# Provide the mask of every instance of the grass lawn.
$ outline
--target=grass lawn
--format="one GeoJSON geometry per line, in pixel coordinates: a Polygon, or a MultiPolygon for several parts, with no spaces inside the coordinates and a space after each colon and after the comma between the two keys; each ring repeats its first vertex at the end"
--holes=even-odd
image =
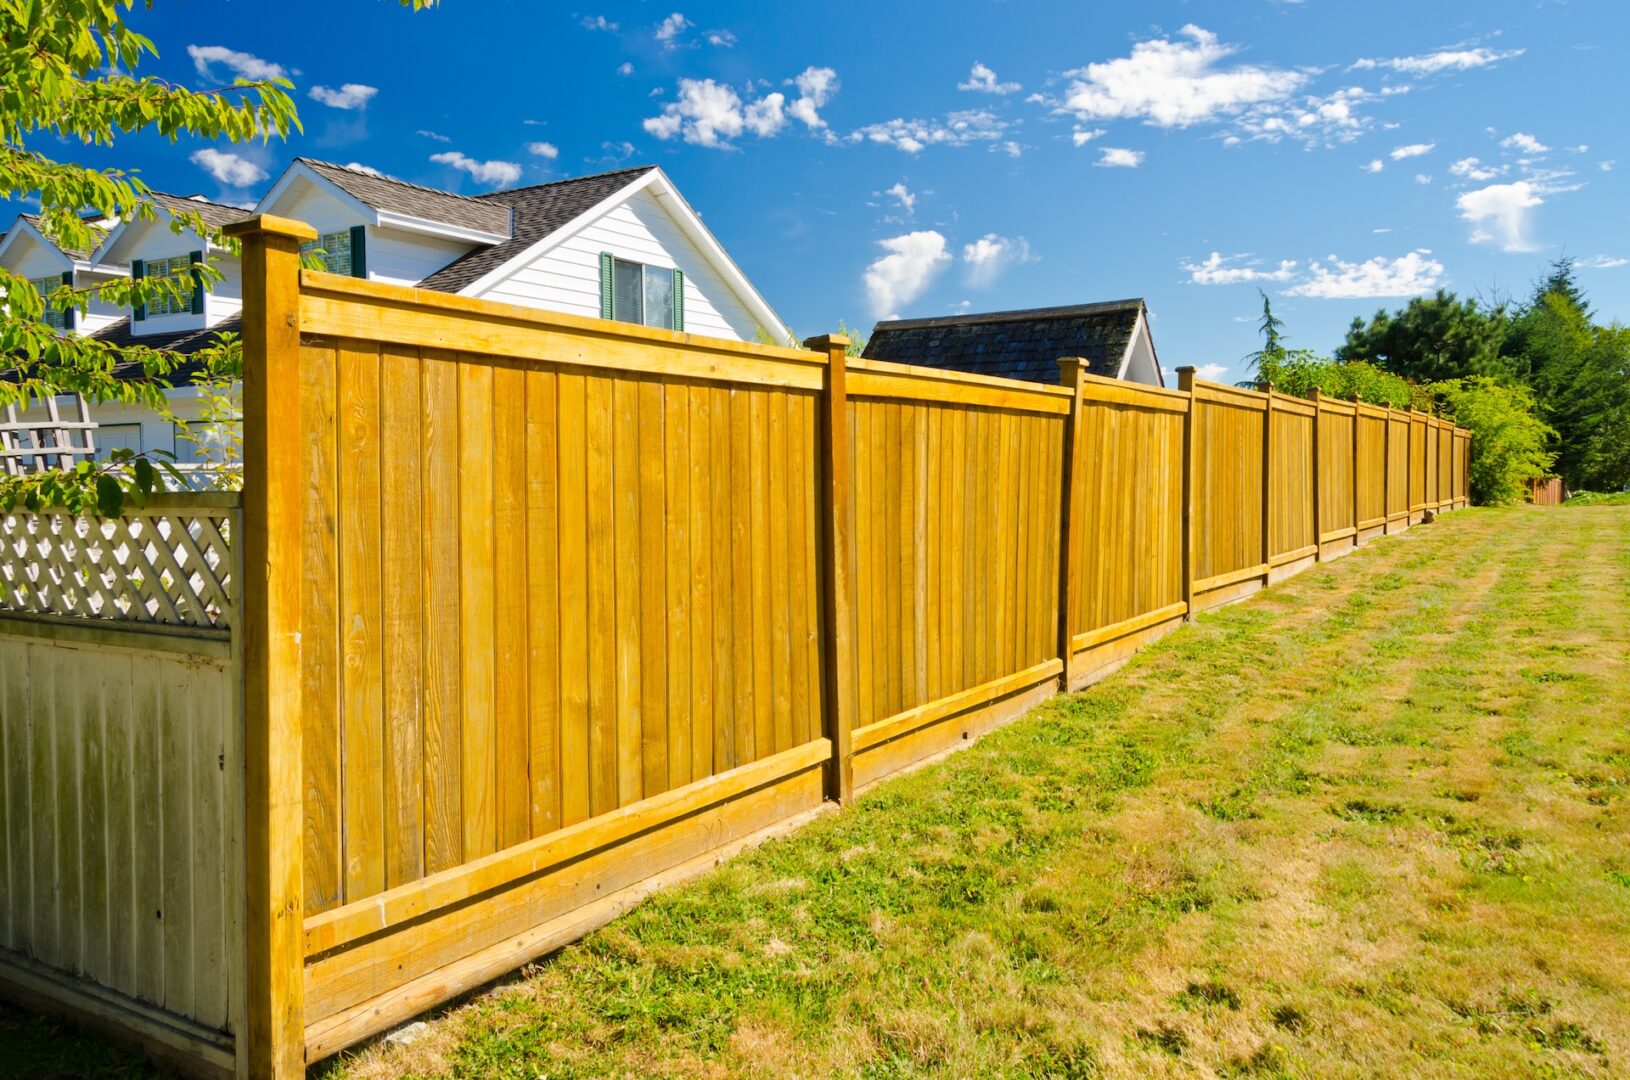
{"type": "MultiPolygon", "coordinates": [[[[411,1046],[370,1048],[321,1069],[332,1080],[394,1076],[904,1076],[1501,1077],[1630,1075],[1630,506],[1465,511],[1368,548],[1201,620],[1144,652],[1118,675],[1081,695],[1057,699],[963,753],[869,793],[852,812],[829,815],[641,908],[516,979],[439,1016],[411,1046]]],[[[31,1061],[73,1075],[101,1049],[0,1012],[0,1077],[31,1061]]]]}

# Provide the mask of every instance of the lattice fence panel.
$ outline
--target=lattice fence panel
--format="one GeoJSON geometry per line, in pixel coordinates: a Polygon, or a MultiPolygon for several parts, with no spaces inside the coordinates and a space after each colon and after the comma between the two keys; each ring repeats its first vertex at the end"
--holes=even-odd
{"type": "Polygon", "coordinates": [[[237,528],[237,511],[213,507],[206,509],[143,509],[113,520],[79,517],[60,511],[0,513],[0,611],[201,627],[229,627],[234,623],[238,585],[232,546],[237,528]]]}

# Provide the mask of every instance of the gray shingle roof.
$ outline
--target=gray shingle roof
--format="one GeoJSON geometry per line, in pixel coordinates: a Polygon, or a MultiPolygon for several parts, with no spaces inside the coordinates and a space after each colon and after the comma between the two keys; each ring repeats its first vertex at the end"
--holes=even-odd
{"type": "Polygon", "coordinates": [[[457,292],[579,216],[603,200],[652,170],[653,165],[632,168],[529,187],[495,192],[478,197],[478,201],[511,208],[514,215],[513,234],[508,241],[471,251],[420,282],[418,287],[451,293],[457,292]]]}
{"type": "MultiPolygon", "coordinates": [[[[50,242],[71,259],[82,261],[88,259],[92,252],[86,250],[74,249],[62,246],[59,242],[54,239],[50,242]]],[[[40,230],[43,236],[42,220],[36,215],[22,214],[21,218],[29,222],[36,230],[40,230]]],[[[95,225],[88,225],[92,235],[99,242],[106,237],[107,230],[95,225]]],[[[5,234],[0,234],[0,240],[3,240],[5,234]]]]}
{"type": "Polygon", "coordinates": [[[298,158],[301,162],[324,178],[372,208],[493,234],[511,235],[511,217],[507,206],[484,198],[474,198],[420,186],[394,179],[308,158],[298,158]]]}
{"type": "Polygon", "coordinates": [[[174,195],[155,191],[150,193],[151,201],[171,212],[198,214],[206,224],[217,229],[252,216],[251,212],[237,207],[207,201],[196,197],[174,195]]]}
{"type": "Polygon", "coordinates": [[[1115,378],[1145,302],[1140,298],[1119,301],[1060,307],[876,323],[863,354],[865,358],[1052,384],[1060,382],[1058,358],[1077,355],[1087,361],[1090,374],[1115,378]]]}

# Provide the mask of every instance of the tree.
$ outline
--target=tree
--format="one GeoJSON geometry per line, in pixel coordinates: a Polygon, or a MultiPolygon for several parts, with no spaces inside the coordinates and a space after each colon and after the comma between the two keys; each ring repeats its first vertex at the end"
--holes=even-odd
{"type": "Polygon", "coordinates": [[[1548,440],[1556,433],[1537,417],[1533,392],[1520,384],[1503,384],[1488,377],[1474,376],[1435,384],[1433,388],[1456,424],[1472,432],[1468,478],[1472,501],[1486,506],[1516,502],[1525,496],[1530,481],[1550,475],[1554,456],[1547,449],[1548,440]]]}
{"type": "Polygon", "coordinates": [[[1263,337],[1263,347],[1247,356],[1248,370],[1255,371],[1260,376],[1264,364],[1284,360],[1286,356],[1284,329],[1284,322],[1273,314],[1269,296],[1259,288],[1259,295],[1262,300],[1262,316],[1258,326],[1258,331],[1263,337]]]}
{"type": "MultiPolygon", "coordinates": [[[[86,218],[88,210],[103,219],[153,220],[156,207],[145,184],[125,170],[90,168],[48,156],[61,144],[112,146],[120,138],[154,132],[174,142],[185,136],[238,142],[286,136],[300,125],[288,80],[235,80],[232,85],[194,90],[135,72],[144,59],[158,55],[152,42],[125,23],[136,0],[0,0],[0,198],[38,198],[41,231],[62,247],[92,250],[100,239],[86,218]]],[[[40,318],[45,308],[86,310],[93,295],[123,307],[210,287],[220,276],[207,262],[193,274],[115,281],[86,290],[64,285],[43,296],[27,281],[0,268],[0,347],[12,368],[0,376],[0,404],[27,404],[56,393],[81,393],[93,401],[128,401],[160,406],[178,357],[145,347],[116,350],[99,341],[57,333],[40,318]],[[114,364],[138,360],[147,377],[133,381],[113,377],[114,364]]],[[[104,513],[116,513],[126,492],[138,496],[163,483],[151,460],[124,452],[114,462],[81,466],[76,474],[0,479],[0,505],[61,501],[72,509],[98,504],[104,513]]],[[[195,213],[177,213],[170,222],[176,233],[191,229],[230,250],[230,244],[195,213]]],[[[228,344],[194,359],[230,371],[239,353],[228,344]]],[[[398,0],[415,11],[437,0],[398,0]]]]}
{"type": "Polygon", "coordinates": [[[1395,314],[1379,309],[1367,325],[1355,317],[1344,343],[1334,354],[1341,361],[1365,361],[1412,381],[1431,382],[1477,375],[1498,376],[1508,369],[1500,350],[1505,334],[1506,313],[1502,307],[1485,307],[1474,299],[1461,300],[1452,293],[1440,289],[1432,297],[1416,297],[1395,314]]]}

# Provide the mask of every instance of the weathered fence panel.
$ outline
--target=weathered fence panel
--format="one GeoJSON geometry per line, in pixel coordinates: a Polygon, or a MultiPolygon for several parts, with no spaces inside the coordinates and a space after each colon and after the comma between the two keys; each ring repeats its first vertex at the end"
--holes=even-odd
{"type": "Polygon", "coordinates": [[[31,1004],[48,1002],[77,1015],[115,1022],[161,1056],[209,1071],[232,1072],[244,1013],[241,688],[233,638],[237,569],[231,543],[239,526],[232,494],[166,496],[119,519],[89,520],[59,512],[14,512],[0,517],[8,579],[0,619],[0,994],[31,1004]]]}

